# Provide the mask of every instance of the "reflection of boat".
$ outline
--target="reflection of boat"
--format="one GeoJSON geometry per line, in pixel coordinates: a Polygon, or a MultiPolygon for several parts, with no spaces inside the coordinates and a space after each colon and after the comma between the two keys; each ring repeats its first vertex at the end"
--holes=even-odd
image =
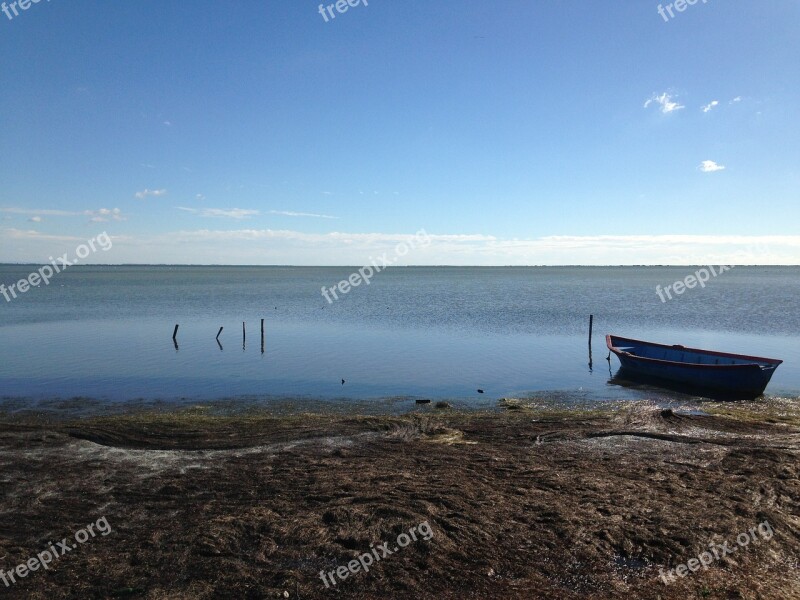
{"type": "Polygon", "coordinates": [[[688,348],[678,345],[671,346],[610,335],[606,335],[608,349],[616,354],[622,366],[621,375],[656,382],[660,380],[673,386],[677,384],[703,395],[705,390],[715,396],[745,399],[754,398],[762,394],[777,367],[781,364],[780,360],[688,348]]]}

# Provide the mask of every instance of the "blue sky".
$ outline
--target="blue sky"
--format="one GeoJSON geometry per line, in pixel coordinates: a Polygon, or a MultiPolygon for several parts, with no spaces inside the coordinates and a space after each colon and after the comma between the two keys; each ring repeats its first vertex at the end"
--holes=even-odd
{"type": "Polygon", "coordinates": [[[113,250],[86,260],[113,263],[360,264],[423,228],[432,242],[398,261],[410,264],[593,264],[800,263],[800,68],[800,4],[794,1],[700,0],[665,22],[654,2],[521,1],[484,2],[368,0],[326,22],[312,0],[216,2],[118,2],[43,0],[9,19],[0,11],[0,261],[41,263],[106,230],[115,242],[113,250]]]}

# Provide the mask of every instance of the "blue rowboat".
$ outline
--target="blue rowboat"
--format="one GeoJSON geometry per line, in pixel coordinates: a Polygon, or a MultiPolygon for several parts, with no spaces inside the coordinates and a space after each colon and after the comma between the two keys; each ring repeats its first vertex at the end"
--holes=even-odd
{"type": "Polygon", "coordinates": [[[679,345],[670,346],[611,335],[606,335],[608,349],[617,356],[622,366],[621,374],[650,379],[657,383],[661,382],[686,386],[699,392],[710,391],[712,396],[741,399],[750,399],[760,396],[764,391],[776,369],[784,361],[773,359],[689,348],[679,345]]]}

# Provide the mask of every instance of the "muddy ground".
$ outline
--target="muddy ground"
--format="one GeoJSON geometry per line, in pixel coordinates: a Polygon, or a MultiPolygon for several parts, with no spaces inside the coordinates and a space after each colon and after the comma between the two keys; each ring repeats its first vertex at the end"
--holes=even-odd
{"type": "Polygon", "coordinates": [[[41,569],[0,588],[2,598],[260,599],[265,598],[499,598],[800,599],[800,467],[800,401],[784,400],[766,404],[708,405],[707,415],[665,411],[646,403],[631,403],[601,410],[556,410],[527,402],[504,402],[497,412],[474,412],[429,408],[422,412],[396,416],[355,416],[343,414],[274,415],[264,411],[220,415],[209,407],[64,420],[24,412],[0,415],[0,568],[6,573],[57,542],[105,516],[112,531],[107,536],[97,535],[41,569]],[[427,522],[433,537],[417,540],[326,588],[320,576],[387,542],[392,551],[400,534],[427,522]],[[667,585],[659,575],[708,551],[710,542],[733,552],[667,585]],[[745,548],[736,539],[766,522],[772,535],[755,531],[745,548]]]}

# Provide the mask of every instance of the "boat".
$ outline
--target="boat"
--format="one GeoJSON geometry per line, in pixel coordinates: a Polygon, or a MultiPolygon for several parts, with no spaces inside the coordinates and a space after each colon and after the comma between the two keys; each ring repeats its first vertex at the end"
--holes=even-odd
{"type": "Polygon", "coordinates": [[[773,374],[782,360],[690,348],[679,345],[667,345],[627,338],[609,334],[606,338],[607,347],[618,357],[621,364],[621,375],[647,380],[663,387],[680,386],[681,390],[708,396],[732,399],[752,399],[762,395],[773,374]]]}

